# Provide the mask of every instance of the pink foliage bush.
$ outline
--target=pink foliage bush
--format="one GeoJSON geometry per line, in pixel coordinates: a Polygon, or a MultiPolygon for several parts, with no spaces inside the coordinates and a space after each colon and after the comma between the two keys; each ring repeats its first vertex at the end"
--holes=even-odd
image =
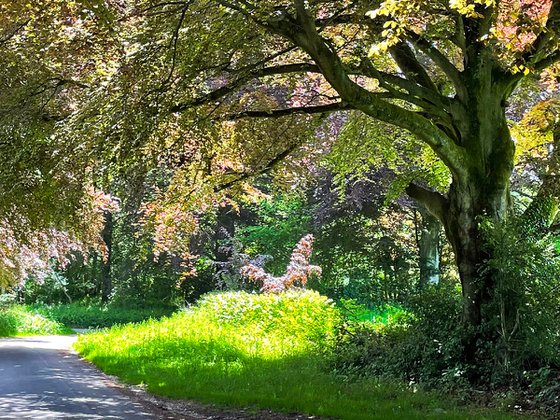
{"type": "Polygon", "coordinates": [[[305,287],[309,278],[313,276],[321,276],[321,270],[320,266],[310,265],[310,261],[314,237],[310,233],[301,239],[293,250],[290,261],[287,267],[286,273],[280,277],[276,277],[268,273],[261,267],[251,264],[241,267],[240,274],[244,277],[255,283],[262,284],[261,291],[267,293],[280,293],[287,290],[298,287],[305,287]]]}

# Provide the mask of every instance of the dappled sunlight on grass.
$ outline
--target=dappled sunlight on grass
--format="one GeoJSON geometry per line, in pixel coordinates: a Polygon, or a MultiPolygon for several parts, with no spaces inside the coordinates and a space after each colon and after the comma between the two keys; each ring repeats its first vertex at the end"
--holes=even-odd
{"type": "Polygon", "coordinates": [[[140,322],[150,318],[157,319],[174,312],[176,308],[168,307],[162,307],[132,308],[102,305],[96,304],[87,304],[79,303],[48,305],[39,304],[30,305],[25,308],[29,311],[40,314],[48,318],[56,321],[69,327],[84,328],[88,328],[109,327],[113,325],[135,322],[140,322]]]}
{"type": "Polygon", "coordinates": [[[67,334],[74,332],[60,323],[50,319],[48,317],[38,314],[24,306],[15,305],[0,310],[0,337],[15,336],[38,335],[67,334]]]}
{"type": "Polygon", "coordinates": [[[116,375],[131,383],[143,383],[153,393],[178,398],[192,398],[206,402],[304,412],[311,414],[349,419],[400,418],[427,418],[431,417],[466,418],[465,414],[453,410],[450,405],[433,395],[411,390],[402,384],[344,377],[328,371],[326,353],[334,337],[335,328],[340,318],[338,312],[327,299],[313,292],[295,292],[281,296],[251,295],[242,293],[213,295],[204,300],[195,308],[160,321],[148,321],[139,325],[118,327],[80,337],[76,345],[78,350],[108,373],[116,375]]]}

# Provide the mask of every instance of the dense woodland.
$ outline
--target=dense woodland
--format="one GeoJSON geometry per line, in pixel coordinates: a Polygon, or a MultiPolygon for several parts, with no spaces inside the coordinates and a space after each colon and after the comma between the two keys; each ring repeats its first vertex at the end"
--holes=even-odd
{"type": "Polygon", "coordinates": [[[0,2],[0,300],[0,307],[26,303],[50,311],[59,304],[152,310],[162,314],[203,302],[195,314],[205,313],[222,292],[227,302],[309,288],[330,299],[342,316],[337,321],[310,297],[321,321],[334,326],[324,369],[347,377],[384,378],[462,396],[465,401],[558,414],[560,378],[560,49],[560,0],[352,0],[338,1],[158,0],[20,1],[0,2]]]}

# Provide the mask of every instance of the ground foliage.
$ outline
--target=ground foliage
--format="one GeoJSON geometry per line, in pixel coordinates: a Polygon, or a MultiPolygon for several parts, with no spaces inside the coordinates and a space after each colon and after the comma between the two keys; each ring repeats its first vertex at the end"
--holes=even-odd
{"type": "Polygon", "coordinates": [[[140,308],[120,307],[115,305],[109,306],[105,306],[97,304],[91,304],[80,303],[76,304],[44,305],[37,304],[26,306],[28,311],[41,316],[70,328],[102,328],[131,323],[138,323],[150,319],[157,319],[170,315],[178,309],[171,307],[154,307],[144,306],[140,308]]]}
{"type": "Polygon", "coordinates": [[[11,305],[9,306],[0,308],[0,337],[21,336],[43,335],[66,334],[70,334],[74,332],[62,323],[56,321],[35,311],[31,310],[22,306],[11,305]]]}
{"type": "Polygon", "coordinates": [[[489,262],[490,269],[496,270],[495,277],[499,282],[496,292],[492,297],[490,311],[498,314],[491,323],[486,325],[478,345],[476,366],[465,362],[461,350],[465,332],[460,327],[461,305],[459,292],[455,285],[444,282],[406,300],[405,312],[381,326],[375,323],[350,321],[341,329],[334,352],[333,368],[368,376],[373,375],[410,381],[461,395],[466,399],[505,407],[539,411],[554,417],[558,415],[558,375],[560,364],[559,351],[558,271],[560,267],[553,240],[547,239],[536,241],[532,238],[519,242],[518,226],[507,226],[488,230],[490,244],[500,249],[489,262]],[[485,398],[481,398],[480,390],[485,392],[485,398]]]}
{"type": "Polygon", "coordinates": [[[134,326],[121,326],[93,334],[81,336],[76,346],[80,353],[110,374],[116,374],[130,383],[144,383],[151,392],[172,397],[195,398],[207,402],[272,409],[347,419],[426,418],[510,418],[507,414],[492,411],[462,410],[432,394],[426,393],[419,389],[413,391],[393,382],[374,379],[356,379],[343,372],[333,374],[325,371],[328,352],[340,321],[340,314],[331,301],[315,292],[305,291],[289,291],[282,294],[250,294],[243,292],[211,294],[201,299],[200,303],[186,311],[160,321],[150,321],[134,326]]]}

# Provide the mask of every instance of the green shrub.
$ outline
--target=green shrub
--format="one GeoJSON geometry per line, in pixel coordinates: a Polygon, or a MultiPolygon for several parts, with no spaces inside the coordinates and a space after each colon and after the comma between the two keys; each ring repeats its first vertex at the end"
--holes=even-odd
{"type": "Polygon", "coordinates": [[[504,381],[509,382],[514,374],[519,379],[522,372],[529,369],[537,369],[548,366],[560,367],[560,288],[558,284],[560,277],[560,256],[553,238],[536,236],[531,234],[522,235],[523,228],[515,225],[504,225],[500,226],[488,225],[486,231],[489,251],[492,256],[488,262],[488,267],[496,286],[490,302],[484,309],[487,317],[494,321],[486,325],[486,332],[494,332],[495,338],[491,347],[485,349],[485,357],[494,360],[495,364],[488,373],[491,382],[503,380],[495,375],[501,375],[504,381]]]}
{"type": "Polygon", "coordinates": [[[69,281],[63,274],[57,271],[50,271],[44,278],[40,279],[35,278],[32,276],[28,277],[22,285],[21,292],[23,300],[22,302],[27,304],[34,303],[56,304],[71,301],[71,298],[68,293],[69,291],[69,281]]]}
{"type": "Polygon", "coordinates": [[[465,370],[461,363],[461,337],[459,328],[461,301],[458,291],[443,284],[438,287],[432,286],[415,298],[411,298],[407,309],[391,307],[384,317],[381,312],[377,322],[366,322],[349,319],[339,331],[332,357],[332,365],[335,370],[349,372],[360,375],[391,378],[441,389],[455,388],[466,384],[464,375],[465,370]]]}
{"type": "Polygon", "coordinates": [[[406,307],[414,316],[404,319],[390,319],[380,324],[350,320],[341,328],[337,337],[332,359],[332,367],[339,372],[350,372],[365,376],[377,376],[395,378],[446,391],[460,392],[462,396],[477,397],[471,390],[473,375],[477,382],[477,388],[486,390],[496,404],[516,405],[529,409],[547,410],[557,416],[559,411],[560,369],[560,290],[558,283],[560,268],[558,255],[552,243],[546,239],[521,241],[506,228],[497,228],[492,232],[494,252],[489,263],[498,287],[482,310],[490,321],[478,330],[481,338],[477,344],[477,366],[467,365],[461,355],[466,335],[461,323],[462,299],[459,290],[445,283],[430,287],[417,296],[409,298],[406,307]]]}
{"type": "Polygon", "coordinates": [[[243,292],[232,292],[208,294],[199,301],[196,311],[204,314],[215,322],[228,324],[237,327],[246,327],[257,328],[263,332],[276,334],[298,342],[307,342],[321,345],[333,337],[332,333],[339,321],[339,314],[331,300],[313,291],[288,291],[281,294],[258,294],[243,292]]]}
{"type": "Polygon", "coordinates": [[[4,337],[17,335],[18,331],[18,320],[12,310],[6,309],[2,309],[0,312],[0,337],[4,337]]]}
{"type": "Polygon", "coordinates": [[[16,293],[11,292],[13,293],[0,293],[0,310],[6,309],[13,305],[17,304],[17,297],[16,293]]]}

